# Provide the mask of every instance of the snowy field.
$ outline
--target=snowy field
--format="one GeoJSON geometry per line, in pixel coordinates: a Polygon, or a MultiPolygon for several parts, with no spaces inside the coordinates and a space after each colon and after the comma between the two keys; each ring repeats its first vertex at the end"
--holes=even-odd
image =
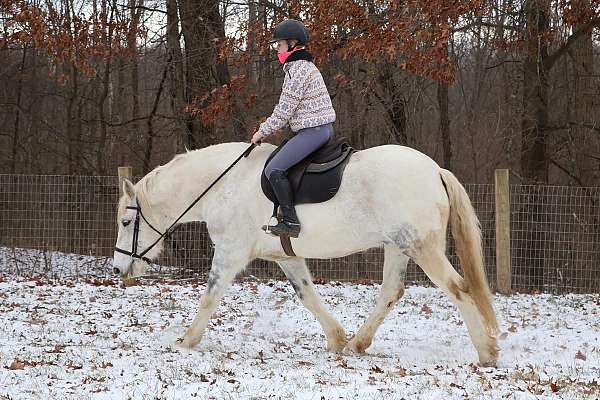
{"type": "MultiPolygon", "coordinates": [[[[502,328],[500,344],[502,350],[498,369],[481,368],[476,365],[476,355],[457,310],[438,289],[411,286],[379,330],[367,355],[331,354],[324,351],[325,339],[317,322],[302,306],[286,282],[241,282],[232,287],[212,320],[204,340],[194,351],[181,350],[172,345],[195,315],[203,286],[154,284],[126,287],[117,282],[103,281],[53,283],[41,279],[27,280],[4,276],[0,283],[0,399],[409,399],[528,399],[533,398],[600,399],[600,295],[533,295],[497,296],[495,302],[502,328]]],[[[379,286],[330,283],[316,287],[350,335],[356,331],[373,306],[379,286]]]]}

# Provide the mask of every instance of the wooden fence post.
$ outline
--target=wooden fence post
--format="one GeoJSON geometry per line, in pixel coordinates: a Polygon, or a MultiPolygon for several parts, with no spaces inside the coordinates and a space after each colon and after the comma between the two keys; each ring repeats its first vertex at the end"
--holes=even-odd
{"type": "Polygon", "coordinates": [[[131,180],[133,176],[133,174],[132,167],[118,167],[118,173],[119,199],[123,194],[123,182],[125,178],[131,180]]]}
{"type": "Polygon", "coordinates": [[[510,233],[510,206],[509,169],[497,169],[495,172],[495,214],[496,236],[496,257],[497,279],[497,288],[500,293],[507,294],[511,294],[511,256],[510,233]]]}

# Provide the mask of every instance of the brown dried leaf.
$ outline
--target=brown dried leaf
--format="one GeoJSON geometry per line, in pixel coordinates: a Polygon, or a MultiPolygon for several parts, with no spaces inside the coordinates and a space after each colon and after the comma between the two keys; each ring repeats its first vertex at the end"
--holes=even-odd
{"type": "Polygon", "coordinates": [[[262,362],[260,363],[265,363],[264,357],[264,353],[261,349],[258,353],[258,357],[257,358],[262,362]]]}
{"type": "Polygon", "coordinates": [[[255,294],[259,292],[258,291],[257,284],[253,282],[252,282],[248,284],[250,291],[251,291],[255,294]]]}
{"type": "Polygon", "coordinates": [[[578,351],[575,356],[575,358],[580,360],[584,361],[588,358],[580,351],[578,351]]]}
{"type": "Polygon", "coordinates": [[[313,363],[309,363],[311,362],[301,360],[301,361],[298,362],[299,365],[304,366],[313,366],[313,363]]]}
{"type": "Polygon", "coordinates": [[[340,356],[337,357],[338,366],[339,366],[345,369],[354,369],[353,367],[349,367],[347,363],[346,359],[340,356]]]}
{"type": "Polygon", "coordinates": [[[82,369],[83,367],[82,365],[78,365],[73,362],[74,361],[69,361],[68,365],[67,363],[67,368],[76,370],[78,369],[82,369]]]}
{"type": "Polygon", "coordinates": [[[22,361],[18,359],[15,359],[8,368],[10,370],[22,370],[25,368],[26,364],[22,361]]]}
{"type": "Polygon", "coordinates": [[[141,285],[138,279],[132,278],[127,278],[122,280],[122,287],[124,288],[141,285]]]}
{"type": "Polygon", "coordinates": [[[34,325],[45,325],[49,322],[45,320],[40,318],[32,318],[31,320],[27,321],[29,324],[34,325]]]}
{"type": "Polygon", "coordinates": [[[430,315],[432,314],[432,310],[427,304],[423,304],[421,310],[421,314],[430,315]]]}
{"type": "Polygon", "coordinates": [[[57,345],[59,344],[55,345],[54,349],[47,351],[47,353],[64,353],[64,350],[65,346],[63,345],[57,345]]]}
{"type": "Polygon", "coordinates": [[[374,365],[371,369],[372,372],[378,373],[382,373],[384,372],[381,368],[376,365],[374,365]]]}

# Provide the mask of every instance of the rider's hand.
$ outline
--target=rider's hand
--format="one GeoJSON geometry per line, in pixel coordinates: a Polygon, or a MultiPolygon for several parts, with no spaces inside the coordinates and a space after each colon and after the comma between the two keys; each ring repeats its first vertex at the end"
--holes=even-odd
{"type": "Polygon", "coordinates": [[[263,139],[263,135],[259,132],[258,131],[252,136],[251,143],[258,145],[260,145],[260,143],[263,139]]]}

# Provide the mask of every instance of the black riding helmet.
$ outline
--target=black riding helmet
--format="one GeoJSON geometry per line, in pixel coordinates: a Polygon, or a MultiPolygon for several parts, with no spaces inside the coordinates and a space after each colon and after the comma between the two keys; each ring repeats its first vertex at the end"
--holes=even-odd
{"type": "Polygon", "coordinates": [[[276,28],[273,37],[270,42],[272,43],[281,40],[288,40],[292,39],[297,40],[299,45],[307,45],[310,40],[310,35],[309,30],[305,27],[303,23],[297,20],[289,19],[281,22],[276,28]]]}

